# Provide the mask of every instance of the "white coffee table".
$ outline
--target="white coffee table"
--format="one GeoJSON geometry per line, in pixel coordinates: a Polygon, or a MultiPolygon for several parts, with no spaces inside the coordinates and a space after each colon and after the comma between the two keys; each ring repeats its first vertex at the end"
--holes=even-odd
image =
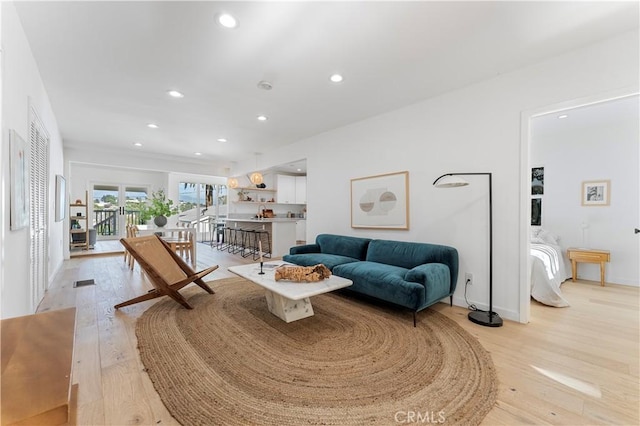
{"type": "Polygon", "coordinates": [[[282,265],[297,266],[281,261],[264,262],[263,271],[265,275],[260,275],[260,263],[228,267],[229,271],[265,288],[265,294],[269,311],[288,323],[294,321],[315,315],[309,298],[315,296],[352,285],[352,281],[344,278],[333,275],[329,278],[318,282],[308,283],[301,283],[282,280],[276,282],[274,278],[275,268],[282,265]]]}

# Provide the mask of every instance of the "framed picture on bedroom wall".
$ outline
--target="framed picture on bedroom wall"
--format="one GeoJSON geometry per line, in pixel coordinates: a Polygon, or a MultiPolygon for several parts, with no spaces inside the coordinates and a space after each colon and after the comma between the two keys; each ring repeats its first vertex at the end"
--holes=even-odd
{"type": "Polygon", "coordinates": [[[582,206],[608,206],[610,203],[610,180],[601,180],[599,181],[586,181],[582,182],[582,206]]]}
{"type": "Polygon", "coordinates": [[[531,198],[531,226],[541,226],[542,210],[542,198],[531,198]]]}
{"type": "Polygon", "coordinates": [[[544,167],[533,167],[531,170],[531,195],[544,195],[544,167]]]}

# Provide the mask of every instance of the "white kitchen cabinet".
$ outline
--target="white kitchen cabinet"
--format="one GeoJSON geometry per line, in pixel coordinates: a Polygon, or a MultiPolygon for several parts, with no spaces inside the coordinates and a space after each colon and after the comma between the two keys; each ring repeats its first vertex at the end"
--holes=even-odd
{"type": "Polygon", "coordinates": [[[306,204],[306,176],[276,175],[277,189],[276,202],[282,204],[306,204]]]}
{"type": "Polygon", "coordinates": [[[307,204],[306,197],[306,188],[307,180],[306,176],[295,176],[295,200],[296,204],[307,204]]]}
{"type": "Polygon", "coordinates": [[[295,204],[296,200],[296,187],[295,176],[283,175],[277,175],[276,179],[277,181],[277,185],[276,202],[283,204],[295,204]]]}

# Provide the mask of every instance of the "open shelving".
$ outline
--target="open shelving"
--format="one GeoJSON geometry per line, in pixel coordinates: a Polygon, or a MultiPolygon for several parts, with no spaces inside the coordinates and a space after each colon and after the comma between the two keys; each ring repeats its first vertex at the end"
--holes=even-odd
{"type": "Polygon", "coordinates": [[[78,203],[77,202],[69,205],[69,224],[70,240],[69,239],[70,249],[79,248],[85,250],[89,250],[89,238],[88,213],[88,192],[85,191],[85,197],[84,202],[78,203]],[[74,236],[78,236],[81,235],[85,235],[83,240],[79,238],[74,239],[74,236]]]}

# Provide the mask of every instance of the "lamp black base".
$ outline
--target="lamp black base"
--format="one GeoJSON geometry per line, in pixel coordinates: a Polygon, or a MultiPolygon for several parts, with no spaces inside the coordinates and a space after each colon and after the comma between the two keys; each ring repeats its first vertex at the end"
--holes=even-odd
{"type": "Polygon", "coordinates": [[[469,320],[475,323],[483,326],[492,327],[501,327],[503,324],[503,320],[498,314],[494,312],[490,315],[488,311],[473,311],[468,314],[469,320]]]}

